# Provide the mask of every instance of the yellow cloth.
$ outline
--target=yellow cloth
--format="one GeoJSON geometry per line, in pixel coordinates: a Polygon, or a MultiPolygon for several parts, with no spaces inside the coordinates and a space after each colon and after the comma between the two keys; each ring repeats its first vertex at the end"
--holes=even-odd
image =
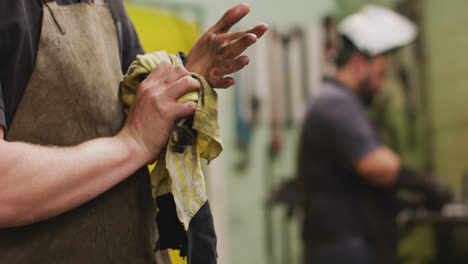
{"type": "MultiPolygon", "coordinates": [[[[151,179],[157,196],[172,192],[176,206],[177,215],[187,231],[191,219],[207,200],[204,176],[201,166],[200,158],[206,159],[208,162],[217,157],[222,152],[222,147],[217,119],[217,94],[204,78],[192,72],[192,77],[198,80],[202,86],[199,92],[192,92],[180,97],[177,101],[182,102],[190,100],[197,102],[197,106],[194,116],[178,120],[172,131],[167,147],[159,156],[156,166],[151,175],[151,179]]],[[[163,61],[169,61],[175,66],[183,66],[182,62],[178,56],[169,54],[163,51],[142,55],[138,55],[136,60],[132,63],[120,84],[120,92],[127,113],[135,97],[136,90],[141,81],[155,68],[163,61]]]]}

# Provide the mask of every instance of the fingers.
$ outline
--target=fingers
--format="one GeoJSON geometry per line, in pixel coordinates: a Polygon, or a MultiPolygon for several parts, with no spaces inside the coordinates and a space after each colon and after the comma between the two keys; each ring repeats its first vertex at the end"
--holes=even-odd
{"type": "Polygon", "coordinates": [[[200,83],[196,80],[190,76],[186,76],[184,77],[179,79],[170,85],[167,89],[166,93],[169,98],[174,101],[181,96],[190,92],[198,91],[200,88],[200,83]]]}
{"type": "Polygon", "coordinates": [[[242,56],[234,60],[230,60],[230,62],[225,64],[223,68],[219,68],[215,70],[214,71],[215,76],[216,74],[218,80],[213,83],[212,82],[213,87],[220,88],[227,88],[234,85],[235,84],[235,80],[231,77],[227,77],[223,78],[223,76],[236,72],[240,70],[246,66],[249,62],[249,58],[246,56],[242,56]]]}
{"type": "Polygon", "coordinates": [[[179,66],[174,68],[164,76],[163,76],[165,85],[166,84],[171,84],[176,81],[186,76],[190,76],[190,73],[183,67],[179,67],[179,66]]]}
{"type": "Polygon", "coordinates": [[[242,53],[246,49],[253,44],[268,30],[268,26],[265,24],[259,25],[248,31],[239,32],[228,34],[227,38],[231,41],[219,50],[219,54],[223,54],[223,59],[236,57],[242,53]]]}
{"type": "Polygon", "coordinates": [[[228,60],[237,57],[251,45],[255,43],[257,39],[256,35],[249,33],[244,36],[243,37],[230,42],[221,48],[220,48],[218,52],[220,61],[224,60],[228,60]]]}
{"type": "Polygon", "coordinates": [[[220,60],[226,59],[230,59],[234,58],[238,56],[250,46],[256,42],[266,31],[269,27],[265,24],[263,25],[259,25],[248,31],[240,32],[229,34],[227,38],[231,40],[231,41],[219,49],[218,53],[220,56],[220,60]]]}
{"type": "Polygon", "coordinates": [[[190,102],[178,103],[174,103],[173,108],[174,106],[174,114],[175,120],[188,116],[193,115],[196,109],[196,103],[192,101],[188,101],[190,102]]]}
{"type": "Polygon", "coordinates": [[[214,33],[225,33],[229,31],[233,25],[234,25],[238,22],[246,15],[247,15],[250,9],[249,5],[245,3],[244,3],[233,7],[226,12],[223,16],[210,30],[214,33]]]}
{"type": "Polygon", "coordinates": [[[173,68],[172,64],[166,61],[164,61],[161,63],[152,71],[151,72],[146,79],[149,80],[159,79],[161,77],[159,76],[163,76],[167,73],[173,69],[173,68]]]}
{"type": "Polygon", "coordinates": [[[245,67],[249,62],[249,58],[246,56],[242,56],[238,58],[237,58],[231,63],[227,64],[225,68],[224,69],[225,72],[222,74],[225,75],[230,74],[238,71],[245,67]]]}
{"type": "Polygon", "coordinates": [[[249,33],[256,35],[258,39],[264,35],[264,34],[268,29],[268,25],[266,24],[260,24],[262,25],[258,25],[253,28],[249,30],[237,32],[232,33],[228,34],[227,38],[231,41],[242,37],[243,36],[249,33]]]}
{"type": "Polygon", "coordinates": [[[161,86],[156,84],[159,83],[166,85],[170,85],[174,82],[186,76],[190,76],[190,73],[183,67],[173,67],[171,63],[164,61],[157,66],[147,77],[144,81],[146,85],[143,86],[148,87],[159,87],[161,86]]]}
{"type": "Polygon", "coordinates": [[[268,29],[268,25],[266,24],[260,24],[262,25],[258,25],[249,31],[251,32],[250,33],[254,34],[258,37],[256,38],[261,38],[268,29]]]}
{"type": "Polygon", "coordinates": [[[249,62],[249,58],[246,56],[242,56],[232,60],[226,61],[222,66],[217,68],[213,70],[213,73],[217,76],[222,77],[225,75],[227,75],[238,71],[245,67],[249,62]]]}
{"type": "Polygon", "coordinates": [[[231,77],[225,77],[216,82],[213,86],[213,87],[220,88],[228,88],[234,85],[235,83],[235,79],[231,77]]]}
{"type": "Polygon", "coordinates": [[[140,86],[139,86],[142,93],[152,93],[152,90],[159,90],[166,95],[169,100],[175,101],[179,97],[187,93],[199,90],[200,88],[200,83],[196,80],[192,78],[190,74],[185,68],[181,67],[174,67],[168,62],[164,61],[157,66],[148,76],[140,86]]]}

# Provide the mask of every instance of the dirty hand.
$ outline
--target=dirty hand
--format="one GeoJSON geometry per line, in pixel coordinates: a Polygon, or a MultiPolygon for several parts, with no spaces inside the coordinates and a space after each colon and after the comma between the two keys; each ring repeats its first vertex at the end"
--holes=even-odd
{"type": "Polygon", "coordinates": [[[439,210],[446,203],[450,202],[453,197],[452,191],[446,184],[439,180],[434,176],[424,172],[407,167],[403,165],[400,170],[396,184],[397,187],[401,187],[406,188],[422,195],[422,201],[425,207],[432,210],[439,210]]]}
{"type": "Polygon", "coordinates": [[[192,115],[196,108],[196,103],[191,101],[182,103],[176,103],[177,98],[187,93],[200,89],[200,83],[192,78],[189,72],[182,67],[173,67],[169,62],[163,62],[149,74],[147,78],[140,84],[137,90],[135,100],[131,107],[124,126],[119,135],[125,138],[134,140],[137,144],[139,153],[146,162],[154,161],[167,143],[176,119],[192,115]]]}
{"type": "Polygon", "coordinates": [[[445,203],[450,203],[453,199],[453,194],[450,188],[446,184],[439,180],[434,177],[427,177],[426,181],[423,183],[424,193],[424,199],[425,205],[428,209],[437,210],[441,209],[445,203]]]}
{"type": "Polygon", "coordinates": [[[200,38],[189,53],[185,67],[191,72],[197,73],[205,78],[211,86],[218,88],[227,88],[235,84],[234,78],[224,76],[235,72],[241,69],[249,63],[249,58],[246,56],[238,56],[266,32],[269,27],[265,24],[256,26],[250,30],[230,33],[227,32],[249,12],[250,7],[246,4],[240,4],[226,11],[223,17],[200,38]]]}

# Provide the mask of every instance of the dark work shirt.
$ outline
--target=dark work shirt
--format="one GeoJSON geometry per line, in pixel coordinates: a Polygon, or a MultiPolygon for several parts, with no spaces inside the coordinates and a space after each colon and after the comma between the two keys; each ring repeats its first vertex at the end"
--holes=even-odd
{"type": "MultiPolygon", "coordinates": [[[[8,0],[6,1],[0,1],[0,99],[0,126],[8,127],[12,120],[32,72],[33,71],[40,37],[43,9],[41,0],[8,0]]],[[[134,28],[124,8],[122,0],[111,0],[115,12],[114,16],[121,49],[121,61],[122,71],[126,72],[127,68],[135,58],[137,54],[143,53],[143,49],[139,41],[134,28]]],[[[82,2],[91,2],[91,0],[58,0],[56,4],[63,5],[74,4],[82,2]]]]}
{"type": "Polygon", "coordinates": [[[1,86],[1,82],[0,85],[0,125],[2,125],[6,124],[4,112],[5,111],[5,107],[3,102],[3,98],[1,86]]]}
{"type": "Polygon", "coordinates": [[[316,95],[310,101],[301,134],[299,156],[299,173],[304,182],[307,196],[306,206],[305,237],[324,240],[354,235],[366,236],[368,232],[364,215],[363,209],[359,202],[359,196],[373,187],[354,172],[354,166],[363,156],[381,146],[380,141],[367,116],[365,109],[355,94],[334,80],[326,80],[316,95]]]}

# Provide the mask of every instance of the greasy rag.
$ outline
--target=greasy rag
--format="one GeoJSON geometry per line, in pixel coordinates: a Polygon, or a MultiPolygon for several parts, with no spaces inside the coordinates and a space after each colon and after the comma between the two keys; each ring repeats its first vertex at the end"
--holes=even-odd
{"type": "MultiPolygon", "coordinates": [[[[177,101],[182,102],[190,100],[197,102],[197,106],[193,117],[188,117],[177,121],[171,134],[167,147],[159,156],[156,166],[152,172],[151,176],[156,196],[161,196],[170,192],[174,198],[178,218],[183,225],[185,230],[188,230],[190,221],[207,200],[204,176],[201,166],[200,158],[206,159],[208,162],[217,157],[222,152],[222,147],[217,119],[217,95],[204,78],[192,72],[192,77],[200,81],[201,89],[197,92],[192,92],[180,97],[177,101]]],[[[174,66],[183,66],[181,59],[176,55],[167,54],[163,51],[142,55],[138,55],[136,60],[132,63],[120,84],[121,97],[124,102],[126,113],[134,100],[137,87],[148,75],[151,71],[164,61],[168,61],[174,66]]]]}

